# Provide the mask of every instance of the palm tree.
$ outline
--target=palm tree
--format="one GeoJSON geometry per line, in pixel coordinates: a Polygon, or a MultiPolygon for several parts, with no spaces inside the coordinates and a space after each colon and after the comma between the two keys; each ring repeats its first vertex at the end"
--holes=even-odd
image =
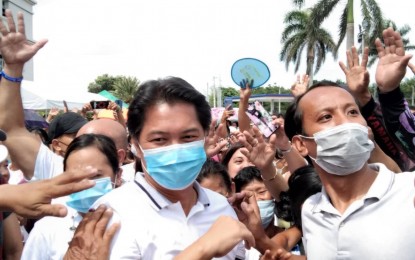
{"type": "Polygon", "coordinates": [[[319,25],[317,26],[311,22],[311,16],[312,10],[310,9],[305,11],[297,10],[289,12],[284,19],[284,23],[287,24],[283,32],[281,41],[283,45],[280,55],[280,60],[285,62],[287,71],[291,62],[295,64],[295,72],[297,72],[300,66],[302,53],[304,49],[306,50],[307,60],[306,74],[308,74],[310,79],[309,84],[311,85],[313,81],[313,75],[318,72],[325,60],[327,52],[331,52],[336,59],[337,57],[336,45],[328,31],[319,25]]]}
{"type": "Polygon", "coordinates": [[[114,83],[114,91],[111,91],[111,93],[120,99],[127,103],[130,103],[132,99],[133,99],[135,94],[138,89],[140,81],[137,78],[133,77],[122,77],[114,83]]]}
{"type": "MultiPolygon", "coordinates": [[[[364,45],[369,48],[369,56],[368,67],[372,66],[378,58],[378,54],[376,49],[375,42],[376,38],[379,38],[383,42],[382,31],[390,26],[395,31],[399,32],[402,38],[405,51],[411,50],[415,50],[415,45],[411,45],[409,38],[405,37],[411,31],[411,27],[406,24],[398,29],[396,23],[386,18],[383,22],[382,30],[378,32],[373,31],[368,34],[362,32],[358,34],[358,42],[361,43],[364,36],[364,45]]],[[[361,50],[363,46],[361,46],[360,49],[361,50]]]]}
{"type": "MultiPolygon", "coordinates": [[[[354,15],[353,0],[342,1],[338,0],[319,0],[314,7],[311,15],[312,19],[315,24],[321,24],[332,12],[339,3],[345,4],[342,14],[340,18],[340,22],[338,27],[339,31],[339,38],[337,44],[337,48],[340,46],[346,36],[346,48],[349,49],[355,45],[354,40],[354,15]]],[[[382,31],[382,13],[379,6],[375,0],[361,0],[360,3],[362,15],[363,19],[368,22],[367,31],[373,31],[377,33],[382,31]]],[[[305,0],[292,0],[294,4],[300,7],[304,4],[305,0]]]]}

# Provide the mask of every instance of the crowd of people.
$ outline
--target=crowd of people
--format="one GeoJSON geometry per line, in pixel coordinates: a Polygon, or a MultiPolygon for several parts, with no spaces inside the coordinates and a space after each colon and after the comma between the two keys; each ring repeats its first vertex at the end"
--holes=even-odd
{"type": "Polygon", "coordinates": [[[399,87],[408,66],[415,74],[415,66],[409,62],[412,56],[405,53],[401,36],[390,28],[383,32],[384,45],[379,39],[375,41],[379,58],[374,81],[378,89],[378,98],[369,92],[368,49],[360,57],[355,47],[346,52],[347,65],[340,61],[347,85],[326,81],[317,82],[310,87],[308,75],[300,76],[290,89],[295,98],[284,115],[272,115],[272,135],[265,134],[253,124],[246,112],[251,105],[252,82],[246,80],[241,84],[238,120],[231,122],[232,110],[225,110],[221,118],[212,118],[211,108],[203,95],[182,78],[170,77],[147,81],[141,84],[125,116],[115,102],[108,105],[111,115],[87,119],[86,112],[94,109],[87,103],[80,112],[51,113],[49,129],[26,129],[20,90],[24,65],[48,42],[42,39],[31,45],[26,39],[22,14],[17,14],[17,26],[11,12],[5,10],[6,22],[0,22],[0,49],[4,62],[0,83],[0,170],[1,176],[0,195],[0,258],[13,259],[263,259],[415,259],[411,246],[415,239],[411,232],[415,227],[414,187],[415,169],[415,119],[399,87]]]}

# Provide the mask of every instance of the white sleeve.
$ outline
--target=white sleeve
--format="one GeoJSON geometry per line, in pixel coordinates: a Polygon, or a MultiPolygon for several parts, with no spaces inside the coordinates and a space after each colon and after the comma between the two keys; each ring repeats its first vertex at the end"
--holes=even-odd
{"type": "Polygon", "coordinates": [[[30,181],[38,180],[49,179],[58,175],[63,172],[63,157],[60,156],[54,153],[48,147],[42,144],[37,155],[34,171],[34,177],[30,181]]]}
{"type": "Polygon", "coordinates": [[[50,252],[49,251],[49,247],[46,239],[41,229],[36,227],[36,223],[34,227],[31,231],[27,240],[24,245],[21,257],[21,260],[44,259],[49,259],[50,252]]]}

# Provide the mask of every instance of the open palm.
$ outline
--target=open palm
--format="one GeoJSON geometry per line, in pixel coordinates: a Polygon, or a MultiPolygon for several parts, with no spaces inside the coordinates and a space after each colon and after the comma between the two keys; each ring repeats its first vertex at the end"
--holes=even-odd
{"type": "Polygon", "coordinates": [[[6,10],[6,17],[9,30],[1,21],[0,26],[0,31],[2,35],[0,42],[0,51],[6,64],[9,66],[20,64],[19,65],[23,64],[32,58],[37,52],[40,49],[46,44],[47,40],[41,40],[31,45],[27,40],[25,34],[25,29],[24,25],[23,14],[21,13],[18,14],[18,26],[17,30],[14,22],[12,14],[10,10],[6,10]]]}

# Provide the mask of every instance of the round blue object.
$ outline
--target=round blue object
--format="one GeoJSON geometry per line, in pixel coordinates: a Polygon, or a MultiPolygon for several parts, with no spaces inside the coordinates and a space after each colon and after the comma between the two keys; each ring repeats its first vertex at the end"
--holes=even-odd
{"type": "Polygon", "coordinates": [[[250,88],[257,88],[265,84],[269,80],[270,76],[270,72],[268,66],[263,62],[257,59],[253,58],[244,58],[236,61],[232,66],[231,71],[231,75],[232,79],[237,85],[241,86],[241,82],[244,80],[251,82],[253,79],[253,86],[250,88]]]}

